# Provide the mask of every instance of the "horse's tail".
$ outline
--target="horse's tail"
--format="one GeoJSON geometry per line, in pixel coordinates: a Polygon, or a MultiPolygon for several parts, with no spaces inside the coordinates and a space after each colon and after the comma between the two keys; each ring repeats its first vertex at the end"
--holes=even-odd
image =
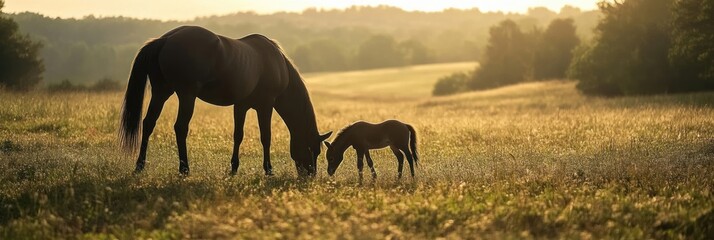
{"type": "Polygon", "coordinates": [[[165,42],[165,39],[160,38],[151,40],[144,45],[138,53],[134,60],[128,83],[122,108],[120,128],[119,129],[119,137],[120,143],[123,149],[130,152],[134,152],[138,145],[140,135],[139,134],[141,127],[140,123],[142,116],[144,97],[147,79],[150,70],[157,68],[157,60],[158,54],[165,42]]]}
{"type": "Polygon", "coordinates": [[[410,125],[408,124],[406,124],[406,126],[410,132],[410,149],[412,153],[414,159],[415,165],[419,166],[418,165],[418,161],[419,159],[417,151],[417,137],[415,129],[410,125]]]}

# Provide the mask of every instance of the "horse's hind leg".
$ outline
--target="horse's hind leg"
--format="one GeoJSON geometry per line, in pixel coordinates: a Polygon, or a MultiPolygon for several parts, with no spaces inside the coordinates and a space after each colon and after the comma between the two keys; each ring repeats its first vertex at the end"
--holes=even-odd
{"type": "Polygon", "coordinates": [[[266,176],[271,176],[273,175],[271,162],[270,157],[271,133],[271,121],[273,110],[272,106],[271,107],[263,108],[257,110],[258,119],[259,123],[260,133],[261,142],[263,147],[263,155],[264,157],[263,162],[263,166],[266,176]]]}
{"type": "Polygon", "coordinates": [[[370,155],[369,150],[366,150],[365,153],[366,158],[369,169],[370,168],[373,180],[374,179],[378,176],[377,175],[376,172],[374,168],[372,159],[370,155]]]}
{"type": "Polygon", "coordinates": [[[174,92],[170,89],[166,88],[162,88],[157,86],[158,87],[152,87],[152,96],[148,108],[147,113],[143,121],[142,137],[139,155],[136,164],[135,172],[141,172],[144,168],[146,160],[146,153],[147,151],[149,138],[153,131],[157,120],[163,108],[165,102],[174,92]]]}
{"type": "Polygon", "coordinates": [[[404,161],[404,156],[398,148],[391,146],[393,147],[390,147],[392,151],[397,158],[398,162],[398,178],[400,178],[402,177],[404,161]]]}
{"type": "Polygon", "coordinates": [[[403,146],[405,147],[400,148],[404,153],[406,157],[409,164],[411,176],[412,176],[413,179],[415,177],[414,164],[414,160],[413,155],[409,149],[408,146],[403,146]]]}
{"type": "Polygon", "coordinates": [[[176,134],[176,138],[180,163],[179,168],[179,173],[185,175],[189,174],[189,167],[187,153],[186,140],[189,129],[189,124],[193,114],[195,102],[196,97],[194,96],[179,95],[179,109],[177,119],[174,128],[176,134]]]}

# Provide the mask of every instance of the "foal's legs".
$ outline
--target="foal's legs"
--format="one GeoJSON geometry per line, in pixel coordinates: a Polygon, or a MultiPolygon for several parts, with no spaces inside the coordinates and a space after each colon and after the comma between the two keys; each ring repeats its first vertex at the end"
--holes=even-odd
{"type": "Polygon", "coordinates": [[[142,137],[139,155],[136,164],[135,171],[136,173],[141,172],[144,168],[146,160],[146,154],[148,147],[148,142],[156,124],[156,122],[161,112],[165,102],[171,95],[173,91],[167,89],[163,89],[156,87],[152,89],[152,95],[148,109],[145,117],[143,121],[142,137]]]}
{"type": "Polygon", "coordinates": [[[369,150],[367,150],[366,149],[365,154],[367,161],[368,167],[370,168],[372,176],[373,179],[377,177],[377,176],[376,172],[374,168],[372,159],[370,155],[369,150]]]}
{"type": "Polygon", "coordinates": [[[415,176],[414,165],[414,161],[413,156],[408,146],[405,146],[400,149],[404,152],[404,153],[406,157],[409,164],[411,176],[412,176],[413,179],[415,176]]]}
{"type": "Polygon", "coordinates": [[[404,161],[404,156],[398,148],[392,146],[390,147],[392,151],[397,158],[398,162],[398,178],[400,178],[402,177],[404,161]]]}
{"type": "Polygon", "coordinates": [[[234,141],[233,152],[231,160],[231,173],[232,175],[236,174],[240,164],[239,155],[239,149],[243,139],[244,135],[244,124],[247,111],[247,108],[241,106],[235,105],[234,108],[234,141]]]}
{"type": "Polygon", "coordinates": [[[263,166],[266,176],[273,176],[272,169],[270,158],[271,132],[271,120],[273,111],[272,107],[265,107],[257,110],[258,119],[259,123],[260,133],[261,142],[263,147],[263,166]]]}
{"type": "Polygon", "coordinates": [[[363,177],[363,167],[364,165],[363,160],[365,153],[365,151],[360,149],[357,150],[357,165],[359,177],[360,182],[362,181],[363,177]]]}
{"type": "Polygon", "coordinates": [[[179,168],[179,173],[186,175],[189,173],[189,167],[187,153],[186,140],[189,129],[189,124],[193,114],[195,102],[195,96],[185,96],[179,95],[179,107],[177,119],[174,128],[176,135],[177,144],[180,163],[179,168]]]}

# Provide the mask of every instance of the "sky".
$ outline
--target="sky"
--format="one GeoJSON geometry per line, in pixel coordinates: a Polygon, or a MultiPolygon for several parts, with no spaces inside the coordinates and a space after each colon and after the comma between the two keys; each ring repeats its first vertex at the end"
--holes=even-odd
{"type": "Polygon", "coordinates": [[[546,7],[557,12],[564,4],[587,10],[595,9],[598,0],[440,0],[421,1],[409,0],[396,0],[392,1],[366,0],[359,1],[353,0],[229,0],[5,0],[5,8],[1,11],[10,13],[27,11],[40,13],[49,17],[79,18],[89,15],[93,15],[97,17],[108,16],[122,16],[168,20],[188,20],[201,16],[220,15],[243,11],[253,11],[259,13],[270,13],[280,11],[299,12],[307,8],[340,9],[355,5],[387,5],[399,7],[406,10],[431,11],[440,11],[447,8],[459,8],[463,9],[478,8],[483,12],[496,11],[525,13],[530,7],[541,6],[546,7]]]}

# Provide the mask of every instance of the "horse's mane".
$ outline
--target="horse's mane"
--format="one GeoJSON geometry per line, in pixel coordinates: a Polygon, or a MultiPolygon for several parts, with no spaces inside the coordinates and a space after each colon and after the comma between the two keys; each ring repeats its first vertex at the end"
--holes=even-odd
{"type": "Polygon", "coordinates": [[[354,126],[356,122],[355,122],[353,123],[352,123],[345,127],[340,130],[339,131],[333,141],[337,140],[338,139],[347,131],[354,126]]]}
{"type": "MultiPolygon", "coordinates": [[[[311,102],[309,93],[306,88],[304,80],[299,72],[298,68],[288,56],[285,51],[277,41],[263,35],[259,34],[251,34],[243,38],[256,37],[261,38],[269,43],[275,47],[281,54],[285,61],[288,68],[288,72],[290,80],[289,87],[294,89],[296,91],[292,94],[298,94],[304,97],[306,101],[302,102],[302,109],[297,109],[292,111],[302,111],[306,112],[306,119],[308,119],[308,122],[313,122],[315,126],[310,126],[316,129],[304,129],[307,131],[313,131],[317,133],[317,129],[316,118],[314,113],[314,109],[311,102]]],[[[280,103],[284,98],[279,96],[276,100],[276,109],[279,107],[284,105],[280,103]]],[[[291,108],[295,107],[294,103],[293,105],[290,105],[291,108]]]]}
{"type": "MultiPolygon", "coordinates": [[[[293,63],[292,59],[287,55],[285,50],[284,49],[279,43],[278,41],[261,34],[252,34],[248,36],[254,36],[262,38],[268,41],[269,42],[279,50],[285,59],[287,63],[291,65],[299,72],[299,71],[298,67],[294,64],[293,63]]],[[[302,76],[301,79],[302,81],[302,76]]]]}

